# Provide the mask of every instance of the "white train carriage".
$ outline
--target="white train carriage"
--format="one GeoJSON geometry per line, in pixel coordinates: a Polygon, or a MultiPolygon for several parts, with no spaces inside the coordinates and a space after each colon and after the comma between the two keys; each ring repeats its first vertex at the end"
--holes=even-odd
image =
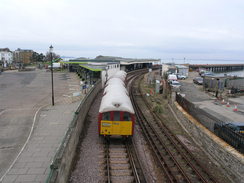
{"type": "Polygon", "coordinates": [[[123,82],[116,82],[118,78],[111,78],[108,82],[107,86],[104,90],[104,95],[102,99],[99,111],[98,122],[98,127],[100,136],[101,135],[107,136],[108,135],[113,135],[132,136],[133,134],[135,119],[135,113],[126,89],[123,82]]]}

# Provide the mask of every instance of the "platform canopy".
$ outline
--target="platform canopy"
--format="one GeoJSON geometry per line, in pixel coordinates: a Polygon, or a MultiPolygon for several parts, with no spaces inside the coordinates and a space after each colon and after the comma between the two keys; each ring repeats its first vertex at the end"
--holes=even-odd
{"type": "Polygon", "coordinates": [[[87,69],[91,71],[96,71],[94,72],[99,71],[105,70],[106,66],[107,65],[100,65],[86,64],[80,64],[79,66],[87,69]]]}

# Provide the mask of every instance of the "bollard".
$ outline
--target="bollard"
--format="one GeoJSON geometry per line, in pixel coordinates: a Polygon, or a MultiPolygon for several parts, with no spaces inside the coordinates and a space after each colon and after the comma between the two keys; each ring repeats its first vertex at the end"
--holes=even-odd
{"type": "Polygon", "coordinates": [[[238,111],[237,106],[236,104],[233,110],[234,112],[238,111]]]}

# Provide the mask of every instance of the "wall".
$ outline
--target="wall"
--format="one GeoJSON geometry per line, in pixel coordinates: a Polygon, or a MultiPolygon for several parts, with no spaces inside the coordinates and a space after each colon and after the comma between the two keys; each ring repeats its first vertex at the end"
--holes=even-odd
{"type": "Polygon", "coordinates": [[[221,164],[222,167],[224,167],[223,173],[231,174],[234,175],[234,182],[243,182],[244,178],[244,156],[229,145],[209,131],[209,130],[202,125],[195,119],[186,112],[182,107],[178,105],[179,104],[175,102],[170,105],[170,107],[172,111],[180,120],[178,121],[183,128],[185,128],[188,133],[193,137],[194,141],[198,144],[209,154],[211,158],[221,164]]]}
{"type": "Polygon", "coordinates": [[[241,90],[244,90],[244,79],[242,78],[240,79],[231,79],[227,80],[227,88],[229,88],[233,87],[241,90]]]}
{"type": "Polygon", "coordinates": [[[163,75],[163,74],[167,72],[169,67],[168,65],[164,64],[162,64],[162,77],[163,75]]]}
{"type": "Polygon", "coordinates": [[[55,156],[51,165],[50,164],[50,169],[51,169],[48,177],[46,181],[46,183],[67,183],[68,181],[69,176],[76,150],[79,140],[84,124],[85,119],[89,109],[93,101],[101,89],[101,81],[98,81],[95,86],[91,89],[82,101],[80,105],[75,113],[75,115],[72,121],[69,126],[69,127],[61,144],[55,156]]]}

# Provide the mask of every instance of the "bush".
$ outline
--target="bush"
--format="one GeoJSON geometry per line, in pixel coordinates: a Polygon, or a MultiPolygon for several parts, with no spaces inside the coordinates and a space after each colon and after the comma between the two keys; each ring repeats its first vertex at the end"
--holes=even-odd
{"type": "Polygon", "coordinates": [[[156,113],[162,113],[163,111],[163,109],[161,105],[157,105],[153,107],[153,111],[156,113]]]}

